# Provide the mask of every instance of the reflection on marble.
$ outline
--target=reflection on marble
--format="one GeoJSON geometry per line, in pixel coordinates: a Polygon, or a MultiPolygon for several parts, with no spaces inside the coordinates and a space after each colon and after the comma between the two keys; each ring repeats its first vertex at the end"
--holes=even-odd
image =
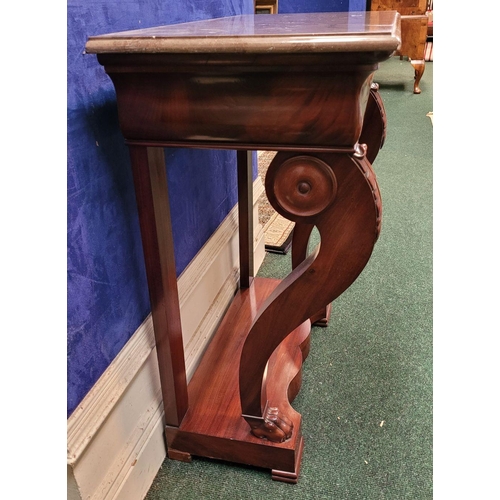
{"type": "Polygon", "coordinates": [[[269,52],[310,51],[314,52],[335,51],[362,51],[373,50],[374,44],[382,51],[399,44],[399,24],[394,21],[400,15],[391,11],[314,13],[263,15],[242,15],[121,32],[89,37],[86,47],[87,53],[123,52],[157,53],[248,52],[269,52]]]}
{"type": "Polygon", "coordinates": [[[302,14],[256,15],[244,15],[162,26],[144,29],[119,32],[101,36],[98,38],[145,37],[180,37],[184,38],[197,37],[235,37],[258,36],[316,35],[327,34],[357,34],[366,33],[368,26],[371,33],[386,33],[391,30],[393,22],[393,13],[388,11],[368,12],[362,12],[312,13],[302,14]]]}

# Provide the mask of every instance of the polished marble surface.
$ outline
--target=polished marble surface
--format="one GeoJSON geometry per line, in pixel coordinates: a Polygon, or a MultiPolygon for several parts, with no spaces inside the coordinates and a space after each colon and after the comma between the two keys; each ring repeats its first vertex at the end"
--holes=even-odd
{"type": "Polygon", "coordinates": [[[255,50],[278,51],[286,50],[290,47],[300,50],[306,47],[310,50],[321,51],[328,47],[343,50],[352,46],[352,50],[364,50],[360,46],[360,39],[368,43],[367,51],[371,49],[371,39],[386,40],[392,44],[399,36],[399,23],[394,22],[399,15],[392,11],[368,12],[355,12],[260,15],[244,15],[120,32],[90,37],[86,47],[86,52],[95,53],[112,51],[135,52],[170,52],[239,50],[251,48],[255,50]]]}

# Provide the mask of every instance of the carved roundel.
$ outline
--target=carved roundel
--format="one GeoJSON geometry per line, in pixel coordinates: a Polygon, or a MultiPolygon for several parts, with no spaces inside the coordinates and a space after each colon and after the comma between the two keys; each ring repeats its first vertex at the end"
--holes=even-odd
{"type": "Polygon", "coordinates": [[[294,220],[300,217],[308,217],[316,215],[325,210],[334,201],[337,190],[337,181],[331,168],[324,161],[312,156],[296,156],[288,159],[279,165],[271,165],[266,180],[266,189],[269,200],[276,210],[284,216],[294,220]]]}

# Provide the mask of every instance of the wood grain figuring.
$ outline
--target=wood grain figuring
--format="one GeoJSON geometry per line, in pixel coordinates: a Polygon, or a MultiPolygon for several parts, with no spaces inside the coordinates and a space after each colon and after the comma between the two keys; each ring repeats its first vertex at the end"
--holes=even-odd
{"type": "MultiPolygon", "coordinates": [[[[367,148],[366,157],[370,164],[374,162],[385,141],[387,125],[387,120],[384,105],[379,92],[379,85],[372,82],[366,111],[364,117],[362,132],[359,140],[361,144],[365,144],[367,148]]],[[[294,227],[292,238],[292,269],[296,268],[306,259],[309,240],[314,226],[313,224],[297,222],[294,227]]],[[[312,325],[326,327],[330,317],[332,306],[330,302],[326,307],[321,308],[310,318],[312,325]]]]}
{"type": "Polygon", "coordinates": [[[248,425],[242,416],[242,410],[239,401],[239,387],[238,378],[241,350],[251,324],[267,296],[278,286],[280,280],[255,278],[249,288],[238,292],[189,385],[190,406],[180,428],[167,427],[167,438],[169,450],[242,463],[291,472],[295,471],[296,454],[301,440],[301,416],[290,405],[300,386],[302,363],[309,350],[310,321],[306,321],[283,342],[269,360],[264,392],[292,421],[295,432],[291,439],[280,444],[252,436],[248,425]]]}
{"type": "MultiPolygon", "coordinates": [[[[314,226],[313,224],[305,224],[297,222],[294,227],[292,235],[292,269],[296,268],[306,259],[309,240],[314,226]]],[[[310,320],[313,326],[319,326],[324,327],[328,326],[330,316],[332,307],[331,302],[324,307],[321,307],[316,313],[311,316],[310,320]]]]}
{"type": "MultiPolygon", "coordinates": [[[[376,201],[378,191],[372,169],[363,153],[352,155],[317,155],[313,157],[300,156],[298,162],[294,154],[281,152],[276,155],[268,169],[265,182],[268,199],[277,212],[289,219],[310,224],[314,223],[320,232],[321,244],[317,255],[312,254],[286,277],[267,299],[252,326],[242,351],[240,369],[240,395],[243,414],[252,427],[262,418],[262,383],[267,360],[279,343],[294,329],[336,298],[352,284],[367,263],[379,234],[381,213],[376,201]],[[335,180],[330,189],[324,190],[324,185],[332,174],[335,180]],[[309,185],[309,190],[306,194],[300,190],[303,183],[309,185]],[[283,189],[283,197],[277,196],[276,191],[280,193],[283,189]],[[319,161],[321,173],[317,177],[319,161]]],[[[269,400],[269,406],[276,406],[269,400]]]]}
{"type": "Polygon", "coordinates": [[[373,67],[328,71],[324,61],[320,71],[293,72],[288,68],[281,73],[258,71],[253,73],[241,74],[235,71],[226,75],[206,75],[201,72],[173,74],[164,73],[156,66],[154,72],[126,73],[110,73],[117,93],[120,126],[126,138],[132,141],[155,141],[166,145],[197,142],[296,145],[310,146],[329,144],[339,147],[351,147],[359,138],[373,71],[373,67]]]}
{"type": "Polygon", "coordinates": [[[401,16],[401,25],[405,35],[400,46],[397,51],[396,54],[407,56],[413,60],[424,60],[425,50],[425,44],[427,36],[427,27],[428,17],[424,15],[422,16],[401,16]]]}
{"type": "Polygon", "coordinates": [[[400,42],[397,12],[376,13],[329,13],[302,15],[248,16],[162,27],[91,37],[86,46],[87,52],[94,52],[112,80],[117,94],[120,128],[128,141],[174,145],[253,146],[262,149],[271,145],[302,147],[331,147],[352,149],[359,137],[373,72],[377,69],[378,63],[390,57],[400,42]]]}
{"type": "Polygon", "coordinates": [[[365,13],[333,13],[263,16],[242,16],[89,37],[85,51],[98,54],[98,59],[112,80],[117,94],[120,128],[129,143],[143,142],[154,145],[228,147],[252,149],[271,147],[297,147],[346,148],[352,150],[360,134],[372,76],[379,62],[389,58],[400,43],[398,14],[394,12],[369,12],[365,13]]]}
{"type": "Polygon", "coordinates": [[[425,14],[427,7],[427,0],[371,0],[371,11],[391,11],[396,10],[402,15],[412,15],[425,14]]]}

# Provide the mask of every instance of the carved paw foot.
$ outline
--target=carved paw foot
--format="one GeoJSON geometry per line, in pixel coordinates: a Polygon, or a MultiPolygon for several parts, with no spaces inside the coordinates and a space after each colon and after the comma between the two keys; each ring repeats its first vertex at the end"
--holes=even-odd
{"type": "Polygon", "coordinates": [[[261,422],[252,427],[252,432],[256,437],[268,440],[274,442],[283,442],[292,436],[293,424],[287,417],[280,412],[278,408],[272,407],[268,407],[261,422]]]}

